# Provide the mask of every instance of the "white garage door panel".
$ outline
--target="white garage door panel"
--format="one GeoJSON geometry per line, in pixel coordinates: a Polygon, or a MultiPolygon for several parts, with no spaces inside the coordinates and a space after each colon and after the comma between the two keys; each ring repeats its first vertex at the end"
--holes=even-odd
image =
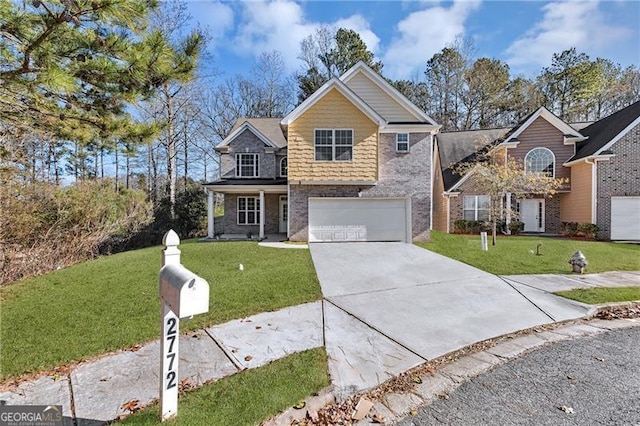
{"type": "Polygon", "coordinates": [[[611,240],[625,240],[627,241],[640,240],[640,197],[611,197],[611,240]]]}
{"type": "Polygon", "coordinates": [[[309,241],[313,242],[328,241],[405,241],[407,237],[407,220],[406,199],[373,199],[325,198],[325,199],[309,199],[309,241]]]}

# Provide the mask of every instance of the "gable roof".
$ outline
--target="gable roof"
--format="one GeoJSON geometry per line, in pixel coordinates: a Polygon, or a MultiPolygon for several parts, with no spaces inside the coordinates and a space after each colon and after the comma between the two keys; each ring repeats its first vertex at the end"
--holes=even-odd
{"type": "Polygon", "coordinates": [[[289,125],[321,99],[326,94],[334,88],[352,103],[370,119],[374,122],[379,125],[385,124],[385,120],[359,97],[346,85],[341,81],[334,77],[324,84],[309,97],[283,118],[280,123],[284,125],[289,125]]]}
{"type": "Polygon", "coordinates": [[[546,107],[542,106],[525,118],[510,131],[505,135],[502,143],[517,142],[517,137],[540,117],[544,118],[548,122],[555,127],[566,136],[573,138],[584,139],[584,136],[580,132],[548,110],[546,107]]]}
{"type": "Polygon", "coordinates": [[[236,137],[246,130],[250,131],[263,142],[268,146],[276,148],[283,148],[287,146],[287,142],[280,124],[280,118],[239,118],[232,128],[228,136],[216,146],[216,148],[228,146],[236,137]]]}
{"type": "Polygon", "coordinates": [[[598,155],[607,150],[618,140],[634,127],[640,124],[640,100],[588,126],[581,130],[582,135],[588,136],[587,140],[580,142],[576,145],[576,153],[568,162],[578,160],[593,155],[598,155]]]}
{"type": "MultiPolygon", "coordinates": [[[[417,122],[435,125],[437,124],[434,120],[390,84],[379,74],[373,70],[362,61],[360,61],[344,73],[339,79],[349,87],[349,82],[353,80],[356,76],[362,75],[375,85],[390,98],[401,108],[410,114],[417,122]]],[[[365,94],[359,94],[361,97],[365,94]]]]}
{"type": "Polygon", "coordinates": [[[447,132],[440,133],[435,136],[438,146],[438,150],[445,191],[450,191],[461,180],[463,176],[455,172],[455,166],[461,163],[470,162],[474,161],[479,152],[484,148],[495,143],[504,137],[511,128],[498,128],[494,129],[447,132]]]}

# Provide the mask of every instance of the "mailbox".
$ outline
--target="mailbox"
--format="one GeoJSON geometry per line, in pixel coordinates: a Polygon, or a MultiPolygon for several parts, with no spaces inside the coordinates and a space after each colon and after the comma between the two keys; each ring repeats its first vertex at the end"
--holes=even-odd
{"type": "Polygon", "coordinates": [[[208,312],[209,306],[209,285],[206,280],[198,276],[181,265],[166,265],[160,270],[159,289],[159,293],[161,300],[163,300],[175,314],[179,318],[184,318],[199,314],[208,312]]]}

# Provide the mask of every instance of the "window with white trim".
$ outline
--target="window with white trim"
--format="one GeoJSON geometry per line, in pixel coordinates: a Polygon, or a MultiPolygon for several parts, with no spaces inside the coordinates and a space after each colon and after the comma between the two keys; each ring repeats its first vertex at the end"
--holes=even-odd
{"type": "Polygon", "coordinates": [[[399,152],[409,152],[409,134],[407,133],[399,133],[397,134],[396,135],[396,151],[399,152]]]}
{"type": "Polygon", "coordinates": [[[473,221],[489,221],[490,213],[490,197],[485,195],[465,195],[463,199],[463,219],[473,221]]]}
{"type": "Polygon", "coordinates": [[[349,129],[315,129],[314,140],[315,161],[351,161],[353,150],[353,130],[349,129]]]}
{"type": "Polygon", "coordinates": [[[552,151],[543,147],[537,147],[528,152],[525,157],[525,172],[541,173],[554,178],[555,166],[555,157],[552,151]]]}
{"type": "Polygon", "coordinates": [[[287,157],[283,157],[280,161],[280,176],[282,177],[286,177],[288,174],[288,162],[287,157]]]}
{"type": "Polygon", "coordinates": [[[243,196],[237,198],[237,225],[258,225],[260,222],[260,197],[249,197],[243,196]]]}
{"type": "Polygon", "coordinates": [[[259,154],[253,153],[237,153],[236,156],[236,177],[259,177],[259,154]]]}

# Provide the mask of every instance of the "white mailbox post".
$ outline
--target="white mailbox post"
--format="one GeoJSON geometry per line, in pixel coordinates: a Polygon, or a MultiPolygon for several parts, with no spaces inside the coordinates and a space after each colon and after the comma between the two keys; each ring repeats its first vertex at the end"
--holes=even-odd
{"type": "Polygon", "coordinates": [[[180,263],[179,237],[172,229],[164,235],[163,240],[164,249],[159,279],[159,294],[162,304],[161,333],[161,354],[160,403],[161,421],[167,420],[177,415],[178,388],[179,334],[179,319],[190,317],[194,315],[208,312],[209,302],[209,283],[184,267],[180,263]]]}

